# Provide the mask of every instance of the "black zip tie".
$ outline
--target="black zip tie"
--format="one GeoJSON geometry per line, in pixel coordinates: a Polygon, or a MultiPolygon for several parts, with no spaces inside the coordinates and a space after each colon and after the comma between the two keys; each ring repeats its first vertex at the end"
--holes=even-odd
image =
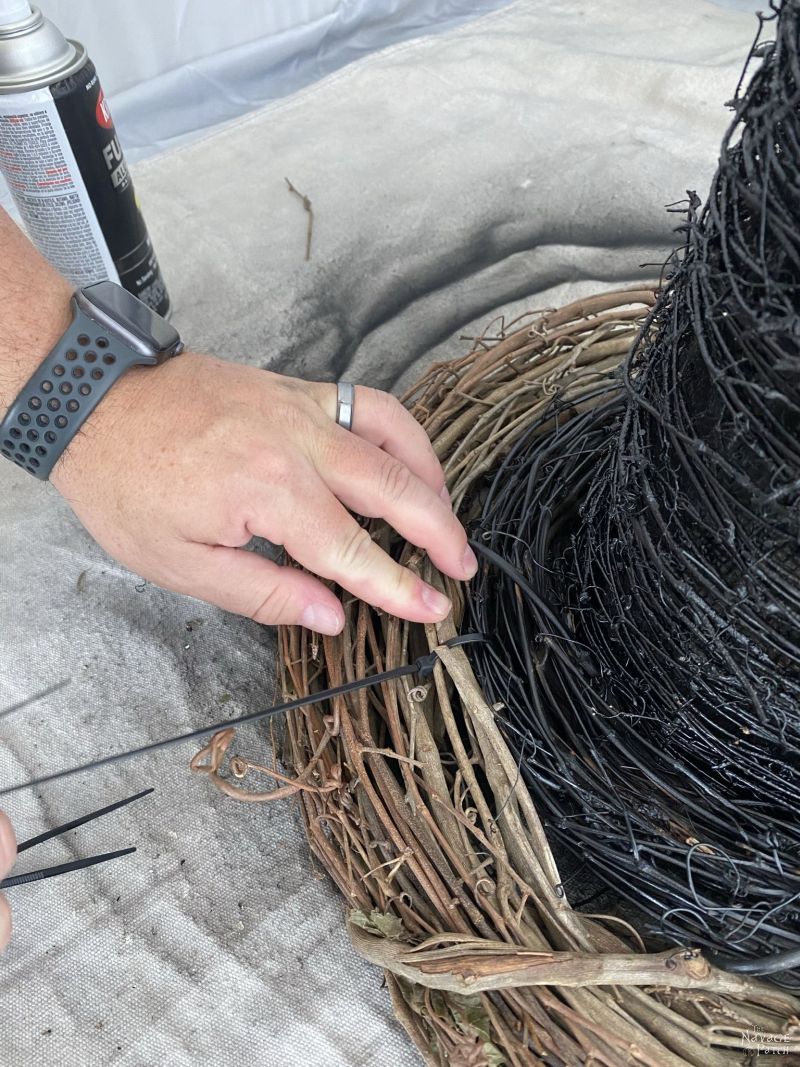
{"type": "MultiPolygon", "coordinates": [[[[0,796],[9,795],[24,789],[38,786],[80,773],[93,771],[108,765],[188,741],[197,739],[229,727],[246,725],[260,720],[319,703],[366,688],[414,674],[422,678],[429,676],[434,670],[438,657],[435,651],[417,658],[413,663],[350,682],[321,692],[291,700],[264,710],[198,728],[189,732],[102,758],[0,789],[0,796]]],[[[446,647],[455,647],[487,640],[482,633],[472,633],[455,637],[443,643],[446,647]]]]}
{"type": "MultiPolygon", "coordinates": [[[[0,890],[35,881],[46,879],[90,867],[135,852],[135,846],[63,863],[23,874],[9,876],[0,883],[0,890]]],[[[18,854],[88,823],[94,821],[154,792],[152,787],[43,832],[21,843],[17,849],[18,854]]]]}
{"type": "Polygon", "coordinates": [[[39,844],[68,832],[125,806],[154,792],[154,788],[150,787],[127,798],[116,802],[28,839],[17,846],[17,855],[39,844]]]}
{"type": "MultiPolygon", "coordinates": [[[[418,658],[415,662],[415,672],[422,680],[431,675],[439,658],[436,650],[418,658]]],[[[444,647],[452,648],[486,641],[486,636],[482,633],[477,632],[458,636],[442,643],[444,647]]]]}
{"type": "Polygon", "coordinates": [[[82,859],[75,860],[50,867],[18,875],[8,877],[0,881],[0,891],[16,886],[50,878],[80,870],[137,852],[135,847],[129,847],[123,849],[82,859]]]}

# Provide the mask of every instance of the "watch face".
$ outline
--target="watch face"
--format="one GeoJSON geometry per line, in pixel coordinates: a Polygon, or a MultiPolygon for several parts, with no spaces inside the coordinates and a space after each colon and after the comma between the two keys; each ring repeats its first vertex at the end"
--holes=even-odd
{"type": "Polygon", "coordinates": [[[117,324],[155,354],[169,352],[179,344],[179,335],[171,325],[125,289],[115,283],[104,281],[85,288],[80,291],[89,305],[86,309],[90,315],[95,308],[99,314],[98,319],[106,325],[117,324]]]}

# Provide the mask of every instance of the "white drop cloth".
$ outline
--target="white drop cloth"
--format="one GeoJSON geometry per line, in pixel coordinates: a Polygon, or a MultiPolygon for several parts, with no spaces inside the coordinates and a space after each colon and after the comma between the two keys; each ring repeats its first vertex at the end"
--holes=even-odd
{"type": "MultiPolygon", "coordinates": [[[[387,387],[414,376],[425,362],[464,351],[457,338],[497,311],[548,304],[576,293],[651,276],[674,238],[663,205],[707,185],[754,20],[699,0],[607,0],[603,3],[517,1],[504,10],[450,32],[374,55],[197,143],[149,161],[137,170],[137,186],[174,299],[176,323],[194,347],[311,377],[350,376],[387,387]],[[306,216],[284,185],[285,175],[313,199],[316,217],[312,261],[303,262],[306,216]]],[[[329,883],[315,874],[292,806],[248,807],[223,798],[185,770],[192,746],[12,798],[7,807],[22,836],[153,783],[159,800],[146,802],[24,856],[19,869],[135,842],[139,853],[93,872],[13,890],[16,937],[0,964],[0,1062],[11,1067],[182,1067],[191,1063],[399,1067],[419,1062],[392,1018],[378,972],[356,959],[344,937],[341,902],[329,883]]],[[[45,703],[0,721],[0,781],[10,782],[272,703],[274,646],[271,631],[140,584],[93,545],[53,492],[4,463],[0,478],[0,708],[70,674],[74,683],[45,703]]],[[[238,747],[252,753],[264,744],[254,728],[241,735],[238,747]]]]}

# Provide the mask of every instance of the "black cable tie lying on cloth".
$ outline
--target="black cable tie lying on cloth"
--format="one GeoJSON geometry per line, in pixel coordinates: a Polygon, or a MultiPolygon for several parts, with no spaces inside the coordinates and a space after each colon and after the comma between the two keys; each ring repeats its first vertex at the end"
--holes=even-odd
{"type": "MultiPolygon", "coordinates": [[[[85,858],[78,859],[25,873],[10,876],[0,881],[0,889],[4,890],[16,886],[46,879],[97,865],[136,852],[135,846],[122,849],[85,858]]],[[[17,848],[18,854],[115,811],[154,792],[154,788],[148,788],[126,798],[39,834],[19,844],[17,848]]]]}
{"type": "MultiPolygon", "coordinates": [[[[438,658],[435,650],[416,659],[413,663],[347,683],[330,689],[282,703],[267,709],[198,728],[189,732],[126,751],[97,759],[81,765],[59,771],[25,782],[19,783],[0,789],[0,796],[12,794],[21,790],[48,783],[83,772],[93,771],[105,766],[187,741],[198,739],[226,728],[244,725],[287,712],[326,701],[352,692],[411,675],[417,675],[423,679],[432,673],[438,658]]],[[[471,633],[455,637],[443,643],[447,648],[485,641],[485,636],[480,633],[471,633]]]]}

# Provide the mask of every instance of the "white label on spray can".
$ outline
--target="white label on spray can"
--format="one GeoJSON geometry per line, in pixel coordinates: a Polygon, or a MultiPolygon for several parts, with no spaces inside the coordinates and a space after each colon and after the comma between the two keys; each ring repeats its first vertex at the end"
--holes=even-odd
{"type": "Polygon", "coordinates": [[[0,167],[31,239],[46,258],[76,286],[85,286],[107,279],[118,282],[119,276],[104,239],[53,98],[48,88],[19,94],[0,95],[0,167]]]}

